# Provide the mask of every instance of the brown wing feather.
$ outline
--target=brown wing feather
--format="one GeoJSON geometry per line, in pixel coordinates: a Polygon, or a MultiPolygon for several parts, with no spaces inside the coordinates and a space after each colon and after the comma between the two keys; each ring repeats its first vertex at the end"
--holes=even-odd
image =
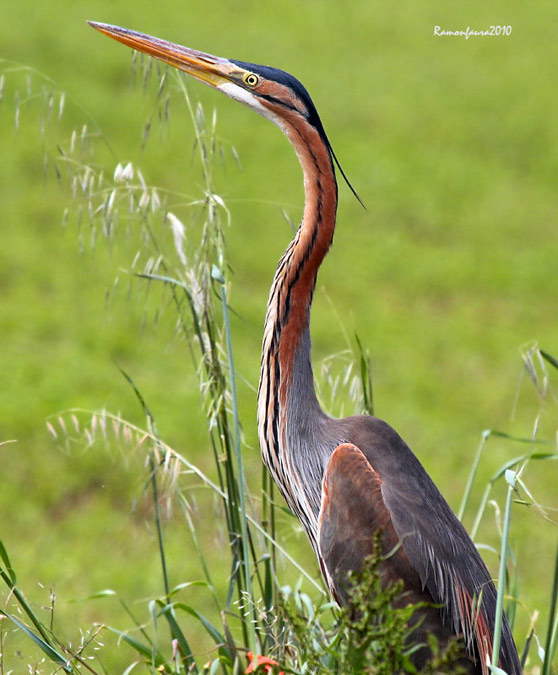
{"type": "MultiPolygon", "coordinates": [[[[416,457],[397,433],[386,423],[374,417],[360,416],[336,421],[334,428],[360,450],[371,469],[366,469],[362,461],[360,470],[369,475],[371,470],[378,477],[372,483],[380,487],[381,501],[376,488],[371,500],[362,487],[359,491],[362,505],[370,502],[372,508],[387,512],[391,526],[409,565],[420,578],[420,588],[427,592],[435,603],[441,605],[440,616],[443,623],[450,628],[454,635],[463,635],[468,653],[478,663],[478,673],[488,673],[487,657],[492,652],[492,636],[496,606],[496,591],[489,573],[473,542],[416,457]]],[[[510,675],[520,675],[521,667],[509,625],[503,616],[500,666],[510,675]]]]}
{"type": "MultiPolygon", "coordinates": [[[[380,565],[381,582],[384,586],[403,580],[404,590],[394,604],[399,607],[412,603],[427,603],[413,617],[413,640],[427,645],[427,635],[436,635],[440,645],[446,645],[452,636],[451,630],[442,620],[440,613],[428,591],[423,589],[420,578],[407,556],[394,529],[389,512],[383,501],[381,478],[358,448],[351,444],[342,444],[336,448],[330,459],[323,485],[322,502],[319,521],[319,541],[322,569],[334,596],[341,605],[347,602],[347,574],[351,571],[362,571],[363,563],[367,557],[374,553],[374,535],[378,534],[383,560],[380,565]]],[[[415,653],[415,665],[422,667],[430,655],[430,650],[425,647],[415,653]]],[[[464,658],[462,664],[470,672],[477,672],[469,659],[464,658]]]]}

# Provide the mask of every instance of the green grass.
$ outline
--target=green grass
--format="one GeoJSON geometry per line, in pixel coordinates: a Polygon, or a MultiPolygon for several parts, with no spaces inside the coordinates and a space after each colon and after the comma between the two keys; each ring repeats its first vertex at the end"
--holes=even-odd
{"type": "MultiPolygon", "coordinates": [[[[110,174],[119,161],[140,165],[148,183],[168,190],[171,211],[201,192],[200,165],[191,150],[194,137],[181,95],[172,95],[170,125],[159,124],[156,109],[157,77],[143,88],[140,69],[133,82],[128,51],[103,39],[84,24],[87,18],[120,23],[222,55],[277,65],[297,74],[311,91],[341,162],[368,208],[365,213],[343,186],[335,245],[319,279],[313,322],[315,362],[346,347],[345,335],[356,330],[371,354],[376,410],[400,431],[457,510],[482,429],[499,429],[528,438],[541,401],[524,382],[515,406],[522,345],[534,339],[556,356],[556,157],[556,129],[549,112],[557,107],[553,68],[557,54],[550,30],[556,11],[549,3],[456,7],[435,5],[380,7],[359,2],[347,7],[281,2],[268,7],[252,4],[243,11],[219,1],[208,11],[162,3],[154,16],[150,6],[129,8],[98,1],[84,8],[70,2],[13,4],[4,7],[0,39],[3,57],[36,68],[67,93],[64,114],[41,134],[42,99],[26,102],[27,77],[7,69],[0,118],[2,149],[0,185],[4,218],[0,264],[2,354],[1,435],[18,442],[0,446],[2,538],[33,606],[49,605],[49,588],[57,591],[56,619],[65,631],[98,620],[125,627],[127,617],[111,599],[68,603],[110,587],[131,602],[161,593],[156,541],[144,485],[143,458],[117,450],[86,452],[79,446],[62,453],[45,430],[46,418],[68,408],[111,409],[142,426],[142,411],[115,363],[129,373],[147,401],[167,442],[207,471],[211,464],[194,369],[184,342],[175,333],[175,317],[155,286],[130,285],[127,270],[138,247],[133,234],[119,237],[111,246],[91,245],[88,227],[82,226],[83,254],[75,216],[62,228],[62,213],[72,200],[67,182],[58,183],[52,167],[58,143],[68,148],[72,131],[86,123],[96,133],[95,158],[110,174]],[[511,39],[460,40],[431,38],[433,25],[480,26],[497,20],[514,25],[511,39]],[[20,96],[19,129],[14,133],[14,91],[20,96]],[[145,149],[141,150],[144,125],[155,114],[145,149]],[[45,180],[43,154],[52,158],[45,180]]],[[[301,175],[285,139],[265,122],[205,88],[190,87],[209,115],[215,107],[226,160],[214,167],[215,189],[229,205],[228,259],[235,272],[231,322],[239,379],[238,395],[245,439],[245,469],[250,481],[261,473],[253,413],[264,308],[273,268],[291,233],[281,208],[297,223],[302,205],[301,175]],[[231,153],[233,144],[241,160],[240,171],[231,153]]],[[[525,636],[532,611],[548,607],[556,527],[519,507],[512,511],[511,548],[520,554],[523,609],[518,614],[518,631],[525,636]]],[[[471,527],[485,482],[508,460],[525,449],[504,439],[490,438],[464,520],[471,527]]],[[[166,523],[169,575],[177,583],[200,575],[184,540],[184,523],[178,517],[166,523]]],[[[529,466],[529,477],[539,502],[556,509],[556,469],[551,462],[529,466]]],[[[304,536],[285,519],[285,546],[314,570],[304,536]]],[[[551,438],[556,430],[556,408],[546,405],[539,436],[551,438]]],[[[499,547],[492,523],[481,526],[479,539],[499,547]]],[[[221,545],[209,539],[207,557],[219,562],[221,545]]],[[[493,493],[503,510],[506,488],[501,481],[493,493]]],[[[496,576],[498,558],[487,551],[485,558],[496,576]]],[[[114,649],[114,669],[129,657],[114,649]]],[[[32,75],[32,90],[41,92],[41,75],[32,75]]],[[[22,645],[15,639],[6,643],[13,656],[22,645]]],[[[203,530],[205,510],[195,511],[203,530]]],[[[196,232],[196,222],[187,221],[188,234],[196,232]]]]}

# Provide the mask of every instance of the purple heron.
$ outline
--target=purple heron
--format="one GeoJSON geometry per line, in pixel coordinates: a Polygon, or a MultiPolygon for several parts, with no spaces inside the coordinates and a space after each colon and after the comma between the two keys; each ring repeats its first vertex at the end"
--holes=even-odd
{"type": "MultiPolygon", "coordinates": [[[[420,668],[430,658],[427,635],[434,635],[443,646],[454,636],[461,640],[463,663],[467,672],[488,674],[491,654],[497,594],[489,572],[468,534],[409,447],[387,423],[370,415],[333,419],[323,412],[316,397],[311,359],[310,312],[318,272],[333,240],[338,199],[335,162],[342,173],[310,95],[298,80],[282,70],[214,56],[136,32],[107,24],[90,23],[97,30],[134,49],[146,53],[219,90],[274,122],[287,136],[299,158],[304,175],[305,205],[301,225],[279,262],[271,288],[265,320],[258,399],[258,428],[263,459],[292,512],[299,518],[306,531],[332,594],[341,605],[347,601],[347,573],[361,571],[378,535],[384,556],[379,568],[383,583],[402,581],[404,590],[400,603],[422,603],[413,639],[424,645],[414,653],[414,664],[420,668]]],[[[508,621],[503,617],[499,666],[510,675],[522,672],[508,621]]]]}

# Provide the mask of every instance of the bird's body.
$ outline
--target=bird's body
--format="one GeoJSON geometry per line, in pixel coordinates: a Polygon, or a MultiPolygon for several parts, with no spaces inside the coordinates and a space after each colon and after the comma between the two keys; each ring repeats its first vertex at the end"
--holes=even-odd
{"type": "MultiPolygon", "coordinates": [[[[488,674],[496,607],[496,591],[488,571],[469,536],[412,451],[386,422],[365,415],[333,420],[321,410],[315,392],[311,358],[310,311],[319,268],[332,242],[337,212],[337,185],[334,166],[336,159],[317,112],[305,88],[289,74],[268,67],[216,57],[118,27],[92,23],[95,28],[133,48],[144,51],[223,91],[229,96],[244,103],[279,126],[293,145],[304,172],[305,206],[301,225],[280,261],[271,288],[265,321],[258,401],[258,428],[263,459],[286,501],[305,528],[331,592],[341,605],[347,601],[347,572],[361,571],[379,536],[383,558],[379,568],[383,583],[402,581],[405,592],[397,602],[427,603],[418,611],[419,624],[412,636],[423,645],[432,634],[444,645],[454,636],[462,641],[462,664],[467,672],[488,674]]],[[[518,675],[522,671],[510,629],[504,615],[499,665],[509,675],[518,675]]],[[[431,655],[426,645],[414,653],[415,664],[420,668],[431,655]]]]}

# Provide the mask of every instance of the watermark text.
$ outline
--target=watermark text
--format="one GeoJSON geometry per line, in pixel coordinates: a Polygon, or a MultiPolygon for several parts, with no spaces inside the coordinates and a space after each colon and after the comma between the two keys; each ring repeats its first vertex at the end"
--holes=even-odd
{"type": "Polygon", "coordinates": [[[472,29],[468,26],[466,30],[445,30],[438,26],[434,26],[434,35],[437,36],[447,37],[448,36],[463,37],[467,40],[470,37],[483,37],[487,36],[492,37],[501,37],[510,36],[512,32],[512,26],[496,25],[491,25],[487,30],[476,30],[472,29]]]}

